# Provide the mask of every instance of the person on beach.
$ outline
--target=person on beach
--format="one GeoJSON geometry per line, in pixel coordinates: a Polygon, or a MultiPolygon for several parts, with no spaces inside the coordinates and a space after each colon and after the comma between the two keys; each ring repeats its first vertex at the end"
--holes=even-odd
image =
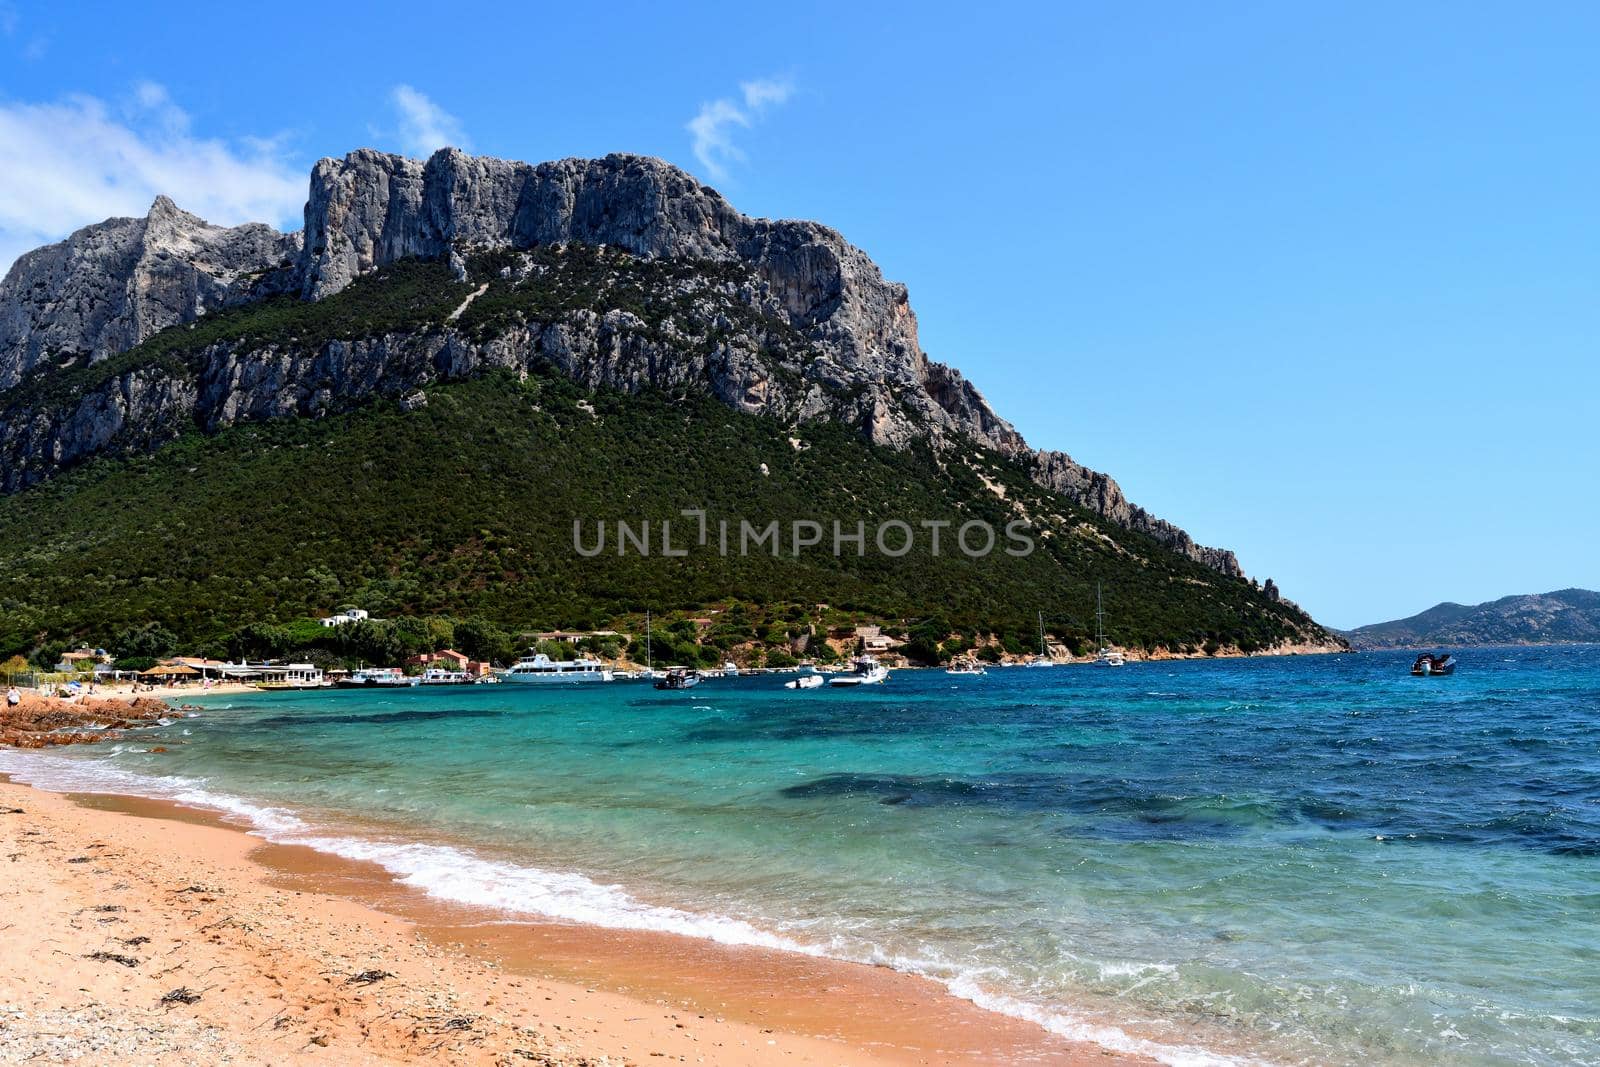
{"type": "Polygon", "coordinates": [[[17,707],[21,701],[21,695],[19,690],[13,685],[8,689],[7,698],[7,703],[8,707],[13,708],[17,707]]]}

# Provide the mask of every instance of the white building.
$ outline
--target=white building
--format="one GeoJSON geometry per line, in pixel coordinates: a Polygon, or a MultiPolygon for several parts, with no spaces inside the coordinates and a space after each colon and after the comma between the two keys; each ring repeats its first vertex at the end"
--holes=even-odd
{"type": "Polygon", "coordinates": [[[365,610],[357,608],[344,608],[339,613],[320,619],[321,625],[326,628],[330,628],[360,621],[365,621],[369,619],[369,613],[365,610]]]}
{"type": "Polygon", "coordinates": [[[238,664],[228,663],[221,666],[220,673],[225,679],[267,686],[290,687],[316,687],[324,684],[323,672],[311,663],[279,663],[271,662],[251,663],[247,661],[238,664]]]}

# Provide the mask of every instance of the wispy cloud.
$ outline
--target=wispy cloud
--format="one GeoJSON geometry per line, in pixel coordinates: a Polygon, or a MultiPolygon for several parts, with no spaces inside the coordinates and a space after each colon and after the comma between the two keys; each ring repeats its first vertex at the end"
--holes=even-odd
{"type": "Polygon", "coordinates": [[[406,155],[419,158],[428,156],[442,147],[454,147],[470,151],[471,145],[458,119],[439,106],[428,96],[407,84],[394,86],[390,98],[399,115],[401,146],[406,155]]]}
{"type": "Polygon", "coordinates": [[[736,130],[750,127],[763,119],[768,111],[787,102],[794,93],[793,82],[785,77],[741,82],[739,99],[723,97],[702,104],[698,113],[685,127],[691,135],[693,152],[709,177],[718,181],[728,180],[730,166],[747,158],[732,140],[736,130]]]}
{"type": "Polygon", "coordinates": [[[278,225],[296,224],[306,196],[305,170],[291,160],[281,139],[252,139],[234,142],[194,135],[189,116],[161,86],[150,82],[138,84],[127,100],[112,105],[94,97],[76,94],[54,103],[0,103],[0,201],[0,274],[24,251],[60,238],[78,227],[113,216],[143,216],[156,196],[165,193],[183,208],[221,225],[257,220],[278,225]]]}

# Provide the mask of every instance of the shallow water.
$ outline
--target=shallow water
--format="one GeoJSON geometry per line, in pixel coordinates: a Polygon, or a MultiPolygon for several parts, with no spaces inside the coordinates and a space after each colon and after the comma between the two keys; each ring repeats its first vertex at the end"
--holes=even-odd
{"type": "Polygon", "coordinates": [[[676,932],[889,963],[946,981],[957,993],[1069,1034],[1190,1064],[1225,1058],[1324,1063],[1600,1063],[1600,648],[1473,650],[1451,679],[1411,679],[1408,653],[992,671],[985,679],[900,671],[883,688],[788,692],[777,678],[712,681],[685,693],[659,693],[635,682],[551,690],[509,686],[217,697],[206,714],[110,747],[0,755],[0,769],[41,784],[165,795],[232,811],[267,835],[381,863],[404,882],[439,896],[520,914],[676,932]]]}

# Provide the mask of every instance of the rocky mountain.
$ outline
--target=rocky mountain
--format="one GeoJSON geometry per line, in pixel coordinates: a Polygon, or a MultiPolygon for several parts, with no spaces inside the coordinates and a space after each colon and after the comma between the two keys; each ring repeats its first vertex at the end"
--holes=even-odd
{"type": "Polygon", "coordinates": [[[623,155],[533,165],[471,156],[446,148],[424,163],[365,149],[313,169],[303,234],[280,234],[266,226],[213,227],[160,198],[145,219],[112,219],[21,257],[0,285],[0,489],[14,493],[97,455],[147,452],[197,427],[212,433],[242,421],[293,415],[320,417],[381,397],[405,398],[432,384],[553,364],[587,387],[705,391],[737,410],[801,425],[819,420],[847,424],[869,442],[900,450],[923,447],[957,462],[973,447],[1005,455],[1044,488],[1227,576],[1243,574],[1232,552],[1199,546],[1182,530],[1130,503],[1114,480],[1057,452],[1034,451],[956,370],[925,356],[905,286],[888,281],[865,254],[819,223],[750,219],[690,175],[659,160],[623,155]],[[375,281],[416,260],[448,263],[451,276],[399,303],[375,281]],[[366,281],[375,285],[324,316],[315,308],[366,281]],[[245,336],[226,329],[240,309],[254,309],[245,336]]]}
{"type": "Polygon", "coordinates": [[[1572,588],[1543,594],[1510,596],[1471,606],[1447,602],[1405,619],[1363,626],[1345,634],[1354,647],[1364,649],[1403,647],[1441,647],[1510,644],[1579,643],[1600,642],[1600,592],[1572,588]]]}
{"type": "Polygon", "coordinates": [[[50,361],[84,357],[94,362],[122,352],[165,328],[192,321],[210,310],[255,299],[295,283],[301,243],[299,234],[282,234],[261,223],[225,228],[210,225],[161,196],[144,219],[117,218],[79,230],[65,240],[22,255],[0,283],[0,391],[15,385],[27,372],[50,361]]]}

